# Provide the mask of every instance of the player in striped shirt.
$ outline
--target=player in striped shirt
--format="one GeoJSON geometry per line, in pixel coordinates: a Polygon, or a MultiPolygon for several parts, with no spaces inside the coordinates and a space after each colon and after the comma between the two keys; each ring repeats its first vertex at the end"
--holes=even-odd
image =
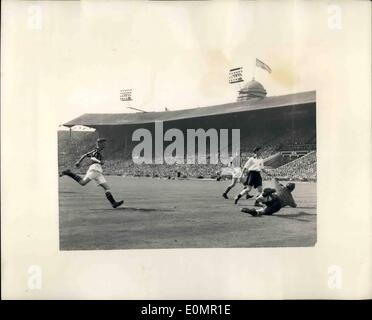
{"type": "Polygon", "coordinates": [[[78,169],[84,159],[88,158],[90,162],[89,168],[86,174],[83,178],[69,170],[64,170],[60,175],[61,177],[65,175],[69,176],[77,182],[82,186],[84,186],[93,180],[97,183],[97,185],[103,188],[106,196],[110,203],[113,208],[117,208],[123,204],[123,201],[116,201],[110,191],[110,188],[103,174],[102,166],[104,162],[101,151],[105,148],[106,144],[106,139],[102,138],[98,138],[96,142],[96,147],[91,151],[81,156],[81,158],[74,164],[78,169]]]}
{"type": "Polygon", "coordinates": [[[259,209],[253,208],[242,208],[241,211],[247,213],[251,214],[252,216],[271,215],[279,211],[282,207],[289,206],[294,208],[298,206],[297,205],[293,197],[292,193],[295,188],[295,184],[290,182],[284,186],[274,177],[274,188],[265,188],[261,194],[256,199],[256,201],[263,204],[263,207],[259,209]]]}

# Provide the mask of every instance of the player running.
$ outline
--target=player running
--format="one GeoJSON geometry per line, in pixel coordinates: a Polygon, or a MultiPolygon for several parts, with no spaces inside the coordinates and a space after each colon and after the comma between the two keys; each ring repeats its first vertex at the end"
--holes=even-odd
{"type": "MultiPolygon", "coordinates": [[[[229,166],[232,170],[232,180],[230,184],[222,195],[224,199],[229,199],[228,196],[228,192],[233,188],[234,188],[241,178],[242,172],[240,165],[240,157],[237,155],[234,156],[230,158],[229,166]]],[[[247,199],[251,197],[247,192],[247,199]]]]}
{"type": "Polygon", "coordinates": [[[297,205],[293,198],[292,193],[295,188],[295,183],[288,183],[284,186],[274,177],[274,182],[275,188],[265,188],[262,193],[262,194],[257,197],[256,201],[263,204],[263,207],[259,209],[253,208],[242,208],[241,211],[247,213],[251,214],[252,216],[271,215],[277,212],[282,208],[288,205],[294,208],[298,206],[297,205]]]}
{"type": "Polygon", "coordinates": [[[91,151],[81,156],[81,158],[74,164],[78,169],[85,158],[89,158],[90,162],[89,168],[84,178],[74,173],[70,170],[65,170],[61,172],[60,177],[66,175],[72,178],[82,186],[84,186],[90,182],[91,180],[95,180],[98,186],[101,186],[104,190],[106,196],[110,203],[113,208],[116,208],[122,205],[124,201],[116,201],[110,191],[110,188],[103,174],[102,166],[104,162],[102,159],[102,155],[101,151],[105,148],[106,144],[106,139],[102,138],[98,138],[96,142],[96,147],[91,151]]]}
{"type": "MultiPolygon", "coordinates": [[[[252,196],[248,195],[253,186],[258,190],[259,194],[262,193],[262,182],[261,171],[266,173],[266,174],[270,175],[264,168],[264,164],[263,160],[260,156],[260,149],[262,148],[258,147],[253,150],[254,156],[249,158],[245,164],[241,173],[240,178],[241,180],[243,177],[243,182],[244,188],[235,198],[235,204],[237,204],[239,200],[242,196],[247,195],[247,198],[252,196]]],[[[257,202],[254,204],[258,204],[257,202]]]]}

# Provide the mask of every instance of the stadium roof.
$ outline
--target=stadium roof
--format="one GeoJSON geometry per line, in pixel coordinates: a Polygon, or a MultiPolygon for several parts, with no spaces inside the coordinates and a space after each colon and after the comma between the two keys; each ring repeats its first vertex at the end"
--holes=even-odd
{"type": "Polygon", "coordinates": [[[123,113],[101,114],[97,113],[91,114],[85,114],[64,124],[64,126],[71,127],[77,125],[92,126],[90,127],[109,125],[124,125],[150,123],[157,121],[171,121],[192,118],[226,114],[240,112],[244,112],[262,109],[267,109],[295,105],[299,105],[311,103],[315,103],[316,99],[316,91],[309,91],[294,94],[266,97],[262,99],[253,99],[246,101],[217,105],[208,107],[204,107],[171,111],[157,112],[135,113],[123,113]]]}

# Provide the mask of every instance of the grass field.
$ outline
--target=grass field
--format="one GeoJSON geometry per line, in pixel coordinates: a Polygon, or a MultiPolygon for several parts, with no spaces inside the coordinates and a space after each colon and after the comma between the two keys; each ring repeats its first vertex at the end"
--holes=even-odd
{"type": "MultiPolygon", "coordinates": [[[[147,248],[196,248],[257,247],[295,247],[314,246],[316,241],[316,183],[297,183],[293,194],[299,208],[285,208],[273,216],[254,217],[240,212],[241,206],[253,206],[253,200],[241,200],[238,206],[234,205],[232,197],[241,189],[241,185],[235,187],[230,193],[231,200],[224,200],[221,196],[229,181],[183,180],[167,180],[147,178],[127,178],[112,176],[107,178],[116,199],[125,199],[124,207],[115,209],[110,207],[101,188],[96,186],[94,182],[82,187],[68,177],[62,177],[59,182],[60,250],[142,249],[147,248]]],[[[270,182],[265,182],[263,186],[270,185],[270,182]]]]}

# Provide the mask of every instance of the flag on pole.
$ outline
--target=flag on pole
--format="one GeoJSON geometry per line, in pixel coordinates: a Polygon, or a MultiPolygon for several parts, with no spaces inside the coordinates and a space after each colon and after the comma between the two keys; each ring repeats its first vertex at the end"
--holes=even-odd
{"type": "Polygon", "coordinates": [[[256,58],[256,66],[261,68],[265,70],[270,73],[272,72],[271,68],[266,64],[260,60],[256,58]]]}
{"type": "Polygon", "coordinates": [[[242,82],[244,81],[242,77],[242,74],[243,68],[241,67],[237,68],[231,69],[229,71],[229,83],[233,83],[242,82]]]}

